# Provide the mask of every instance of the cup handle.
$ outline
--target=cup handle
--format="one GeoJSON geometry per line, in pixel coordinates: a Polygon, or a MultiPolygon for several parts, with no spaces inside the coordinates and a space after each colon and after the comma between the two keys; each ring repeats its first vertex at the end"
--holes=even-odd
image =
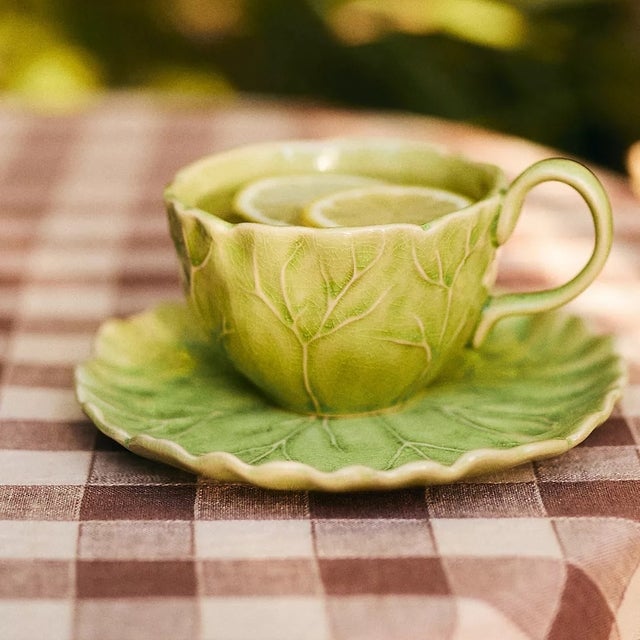
{"type": "Polygon", "coordinates": [[[496,245],[503,245],[511,235],[516,225],[526,196],[533,187],[545,181],[560,181],[572,187],[583,197],[591,212],[595,230],[595,243],[591,257],[583,269],[570,281],[555,288],[541,291],[490,296],[484,307],[472,341],[474,347],[480,346],[495,323],[502,318],[510,315],[529,314],[550,310],[566,304],[586,289],[603,268],[611,248],[613,237],[613,223],[610,203],[604,188],[594,174],[580,163],[565,158],[550,158],[533,164],[514,180],[505,195],[494,233],[496,245]]]}

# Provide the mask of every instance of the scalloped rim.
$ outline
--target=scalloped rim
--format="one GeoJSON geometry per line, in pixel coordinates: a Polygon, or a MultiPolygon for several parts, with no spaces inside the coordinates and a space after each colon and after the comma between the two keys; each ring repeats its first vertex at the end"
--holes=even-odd
{"type": "Polygon", "coordinates": [[[465,453],[450,466],[431,461],[415,461],[386,472],[361,465],[348,466],[333,472],[324,472],[302,463],[289,461],[271,462],[253,466],[226,452],[212,452],[198,456],[191,454],[175,442],[146,435],[131,436],[128,432],[115,425],[109,424],[98,407],[84,398],[81,368],[76,369],[76,395],[85,412],[103,433],[136,454],[172,465],[213,480],[243,482],[270,489],[285,490],[317,490],[335,492],[394,489],[411,486],[452,483],[464,478],[508,469],[529,461],[557,456],[576,446],[588,437],[592,431],[609,417],[627,382],[626,370],[618,353],[612,348],[618,359],[618,376],[602,399],[599,410],[586,414],[570,435],[562,439],[551,439],[517,446],[507,450],[479,449],[465,453]]]}

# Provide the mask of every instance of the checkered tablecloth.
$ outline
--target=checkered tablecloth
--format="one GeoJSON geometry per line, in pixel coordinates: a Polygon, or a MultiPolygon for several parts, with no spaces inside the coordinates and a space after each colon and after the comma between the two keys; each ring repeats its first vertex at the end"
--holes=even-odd
{"type": "MultiPolygon", "coordinates": [[[[599,171],[612,197],[617,227],[615,248],[603,275],[570,307],[599,331],[613,332],[628,362],[631,385],[613,416],[582,445],[562,457],[453,485],[373,493],[272,492],[249,486],[209,482],[133,455],[101,435],[83,415],[73,395],[72,367],[88,356],[95,330],[106,317],[131,315],[164,300],[182,298],[161,199],[162,189],[177,168],[204,154],[257,140],[345,135],[397,135],[431,140],[503,166],[510,176],[549,152],[529,143],[435,120],[250,101],[196,108],[157,104],[145,98],[109,98],[80,114],[56,118],[25,114],[5,104],[0,114],[0,640],[504,640],[519,639],[640,640],[640,208],[622,178],[599,171]]],[[[501,283],[516,288],[539,288],[568,278],[578,270],[591,249],[590,220],[583,204],[567,189],[547,185],[533,191],[517,234],[502,253],[501,283]]]]}

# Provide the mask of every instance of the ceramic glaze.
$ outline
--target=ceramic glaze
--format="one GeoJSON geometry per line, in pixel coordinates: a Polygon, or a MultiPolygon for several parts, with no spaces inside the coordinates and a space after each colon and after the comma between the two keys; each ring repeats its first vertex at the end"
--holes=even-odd
{"type": "Polygon", "coordinates": [[[95,356],[77,369],[76,389],[83,408],[105,434],[136,453],[171,464],[212,479],[249,482],[276,489],[315,489],[339,491],[389,488],[454,481],[475,474],[497,471],[534,459],[561,454],[577,444],[609,416],[624,384],[624,367],[609,338],[594,336],[578,318],[551,313],[506,319],[496,326],[479,349],[464,348],[449,364],[444,376],[414,397],[403,411],[356,417],[303,416],[277,407],[231,367],[225,356],[207,338],[184,305],[164,305],[131,319],[107,321],[100,329],[94,349],[95,356]]]}
{"type": "Polygon", "coordinates": [[[480,345],[493,325],[503,316],[544,311],[562,305],[585,289],[604,265],[611,243],[611,213],[606,195],[594,175],[576,162],[554,158],[531,166],[507,190],[502,172],[493,165],[477,163],[418,143],[381,139],[272,143],[235,150],[204,159],[182,170],[165,193],[172,235],[180,259],[189,303],[210,341],[221,345],[234,366],[277,406],[302,414],[321,416],[370,414],[400,409],[439,376],[467,344],[480,345]],[[424,224],[392,224],[324,229],[237,222],[228,212],[235,193],[247,182],[269,176],[295,175],[315,171],[361,175],[397,184],[422,185],[459,193],[473,204],[424,224]],[[526,192],[545,180],[560,180],[574,187],[585,198],[594,219],[596,241],[592,257],[582,272],[566,285],[545,292],[492,296],[496,249],[507,240],[515,226],[526,192]]]}

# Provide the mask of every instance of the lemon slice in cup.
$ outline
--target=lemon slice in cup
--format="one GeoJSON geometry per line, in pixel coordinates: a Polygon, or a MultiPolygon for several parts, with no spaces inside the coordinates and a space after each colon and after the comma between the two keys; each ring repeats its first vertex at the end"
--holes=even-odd
{"type": "Polygon", "coordinates": [[[422,225],[444,215],[468,206],[472,201],[462,195],[444,190],[429,187],[383,184],[342,191],[318,199],[305,208],[301,216],[301,223],[307,226],[320,227],[351,227],[397,223],[404,223],[422,225]]]}
{"type": "Polygon", "coordinates": [[[387,184],[382,181],[370,177],[348,174],[326,173],[314,173],[294,175],[269,177],[250,182],[236,194],[233,203],[234,211],[246,221],[275,225],[288,225],[299,224],[299,217],[305,207],[314,201],[327,195],[362,187],[387,184]]]}

